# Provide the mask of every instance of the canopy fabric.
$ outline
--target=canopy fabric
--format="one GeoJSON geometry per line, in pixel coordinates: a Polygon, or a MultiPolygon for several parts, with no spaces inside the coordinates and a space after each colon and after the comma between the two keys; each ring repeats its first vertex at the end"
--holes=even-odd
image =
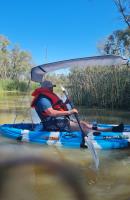
{"type": "Polygon", "coordinates": [[[98,56],[88,57],[72,59],[60,61],[45,64],[34,67],[31,70],[31,80],[35,82],[42,82],[43,79],[45,74],[49,72],[52,72],[56,70],[67,68],[79,67],[82,68],[88,67],[101,66],[113,66],[111,65],[117,66],[127,64],[128,60],[121,57],[122,56],[109,55],[105,55],[103,56],[98,56]]]}

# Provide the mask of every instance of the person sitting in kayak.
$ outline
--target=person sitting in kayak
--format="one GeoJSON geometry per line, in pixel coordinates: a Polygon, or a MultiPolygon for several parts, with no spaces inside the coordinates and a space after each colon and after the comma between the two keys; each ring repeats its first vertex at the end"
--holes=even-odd
{"type": "MultiPolygon", "coordinates": [[[[53,87],[57,87],[50,81],[46,80],[41,83],[41,87],[37,88],[32,94],[33,97],[34,95],[34,98],[31,104],[31,107],[35,109],[43,125],[43,129],[49,131],[71,131],[80,130],[79,127],[79,126],[76,121],[70,119],[70,116],[76,113],[78,113],[77,109],[74,109],[68,110],[66,103],[67,105],[67,99],[65,103],[53,92],[53,87]]],[[[122,132],[124,128],[124,126],[125,125],[121,124],[118,126],[110,128],[103,128],[93,127],[93,125],[88,123],[89,122],[81,121],[81,125],[84,131],[86,132],[91,129],[91,130],[106,131],[122,132]]]]}

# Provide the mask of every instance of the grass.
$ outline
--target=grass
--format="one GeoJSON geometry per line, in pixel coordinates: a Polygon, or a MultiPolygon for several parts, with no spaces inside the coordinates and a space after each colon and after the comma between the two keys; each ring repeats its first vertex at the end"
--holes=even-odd
{"type": "Polygon", "coordinates": [[[127,66],[113,67],[114,66],[109,67],[105,66],[107,67],[99,67],[91,68],[89,67],[83,70],[75,69],[70,73],[69,78],[70,87],[69,88],[69,92],[73,100],[76,105],[84,105],[88,107],[108,108],[125,109],[130,109],[130,70],[127,66]]]}

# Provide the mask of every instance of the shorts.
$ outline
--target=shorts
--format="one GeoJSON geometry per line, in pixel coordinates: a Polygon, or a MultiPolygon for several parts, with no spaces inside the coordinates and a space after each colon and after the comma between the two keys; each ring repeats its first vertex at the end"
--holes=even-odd
{"type": "Polygon", "coordinates": [[[70,124],[70,120],[66,117],[58,117],[54,118],[55,117],[51,118],[48,120],[46,120],[43,122],[44,130],[51,131],[58,131],[65,132],[69,132],[71,131],[70,124]]]}

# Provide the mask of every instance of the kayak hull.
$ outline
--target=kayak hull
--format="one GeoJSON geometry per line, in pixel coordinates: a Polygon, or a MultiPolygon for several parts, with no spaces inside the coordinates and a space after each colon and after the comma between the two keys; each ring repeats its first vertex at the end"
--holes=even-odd
{"type": "MultiPolygon", "coordinates": [[[[41,125],[37,124],[24,123],[20,123],[18,124],[5,124],[0,126],[0,134],[5,137],[16,140],[21,136],[22,136],[22,142],[27,142],[48,145],[53,145],[74,148],[80,148],[80,144],[82,140],[81,133],[80,131],[66,132],[52,132],[40,130],[41,129],[41,125]]],[[[85,140],[90,139],[96,149],[118,149],[129,148],[130,144],[130,126],[127,126],[127,129],[123,132],[99,132],[91,131],[88,135],[88,137],[85,137],[85,140]]],[[[100,125],[100,127],[109,127],[112,125],[100,125]]]]}

